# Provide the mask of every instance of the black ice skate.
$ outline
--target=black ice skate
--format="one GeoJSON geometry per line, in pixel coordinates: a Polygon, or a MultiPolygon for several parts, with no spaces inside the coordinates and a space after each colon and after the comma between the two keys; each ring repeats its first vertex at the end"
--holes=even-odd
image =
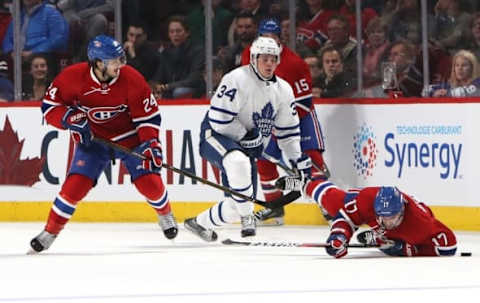
{"type": "Polygon", "coordinates": [[[159,224],[162,229],[164,234],[166,238],[171,240],[175,238],[177,236],[178,230],[178,226],[175,218],[171,212],[165,215],[159,215],[159,224]]]}
{"type": "Polygon", "coordinates": [[[195,217],[193,218],[189,218],[184,221],[184,225],[185,229],[186,229],[202,239],[203,240],[208,242],[212,242],[216,241],[218,237],[214,230],[210,229],[207,229],[198,224],[195,217]]]}
{"type": "Polygon", "coordinates": [[[279,226],[284,224],[284,209],[285,208],[281,207],[280,208],[270,209],[268,208],[262,209],[258,211],[254,214],[257,221],[257,225],[262,226],[279,226]]]}
{"type": "Polygon", "coordinates": [[[54,241],[56,239],[57,235],[52,234],[46,231],[43,231],[38,235],[30,241],[31,250],[27,253],[30,254],[40,253],[40,252],[48,249],[54,241]]]}
{"type": "Polygon", "coordinates": [[[256,223],[255,216],[253,215],[249,215],[245,216],[242,216],[241,219],[242,230],[241,231],[241,237],[245,237],[254,236],[256,235],[256,223]]]}
{"type": "Polygon", "coordinates": [[[370,230],[366,230],[357,234],[357,241],[362,244],[370,246],[374,246],[378,244],[377,243],[374,231],[370,230]]]}

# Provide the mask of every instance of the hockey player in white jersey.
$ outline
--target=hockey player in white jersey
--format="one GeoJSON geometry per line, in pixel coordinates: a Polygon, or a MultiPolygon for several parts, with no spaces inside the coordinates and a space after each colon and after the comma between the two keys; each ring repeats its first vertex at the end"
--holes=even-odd
{"type": "MultiPolygon", "coordinates": [[[[257,174],[255,160],[262,155],[263,150],[273,134],[278,141],[278,145],[294,169],[303,169],[308,172],[308,159],[301,160],[299,118],[295,108],[293,91],[288,83],[274,74],[280,59],[280,48],[273,38],[259,37],[252,43],[250,64],[237,68],[224,76],[215,94],[211,99],[211,105],[201,125],[200,154],[210,162],[221,170],[224,183],[232,189],[247,196],[256,196],[257,174]]],[[[218,238],[213,228],[230,223],[241,222],[241,237],[254,236],[256,233],[256,225],[253,212],[254,206],[252,202],[235,196],[226,196],[223,200],[196,216],[185,220],[185,228],[206,241],[214,241],[218,238]]]]}

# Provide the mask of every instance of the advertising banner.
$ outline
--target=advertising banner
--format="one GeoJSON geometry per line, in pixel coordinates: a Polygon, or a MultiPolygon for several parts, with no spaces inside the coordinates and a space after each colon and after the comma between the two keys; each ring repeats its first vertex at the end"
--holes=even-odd
{"type": "MultiPolygon", "coordinates": [[[[473,103],[461,104],[447,104],[362,105],[356,104],[319,104],[316,109],[323,128],[327,149],[324,155],[332,174],[332,181],[344,188],[374,185],[394,185],[407,192],[415,195],[421,200],[425,197],[430,205],[479,206],[480,202],[474,194],[475,182],[480,177],[478,160],[472,155],[479,155],[480,145],[474,136],[475,129],[480,129],[480,124],[472,117],[480,111],[480,104],[473,103]]],[[[1,107],[0,122],[0,145],[10,153],[4,155],[0,186],[1,201],[50,201],[56,194],[65,178],[73,147],[69,140],[68,132],[59,130],[45,124],[38,107],[1,107]]],[[[169,164],[218,183],[218,173],[200,157],[198,150],[199,138],[199,127],[207,108],[204,104],[188,106],[162,106],[162,131],[161,136],[166,160],[169,164]]],[[[87,201],[145,201],[131,185],[128,173],[120,161],[114,161],[98,179],[98,184],[87,196],[87,201]]],[[[172,201],[206,202],[218,200],[222,193],[214,189],[167,170],[161,170],[172,201]]]]}

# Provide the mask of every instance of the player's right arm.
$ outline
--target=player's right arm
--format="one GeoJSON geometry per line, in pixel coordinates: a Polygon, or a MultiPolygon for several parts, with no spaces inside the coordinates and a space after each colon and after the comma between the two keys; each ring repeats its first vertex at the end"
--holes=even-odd
{"type": "Polygon", "coordinates": [[[212,129],[218,133],[237,141],[239,141],[246,135],[247,131],[246,127],[240,123],[238,116],[240,109],[242,98],[241,90],[238,79],[234,78],[240,74],[231,72],[225,75],[222,80],[215,93],[212,97],[210,107],[208,113],[209,122],[212,129]]]}
{"type": "Polygon", "coordinates": [[[66,129],[62,124],[62,120],[69,108],[74,105],[73,102],[74,99],[72,91],[68,87],[70,86],[64,83],[68,83],[65,73],[61,73],[61,74],[57,76],[47,89],[44,97],[42,100],[42,104],[41,109],[45,120],[49,124],[60,129],[66,129]]]}

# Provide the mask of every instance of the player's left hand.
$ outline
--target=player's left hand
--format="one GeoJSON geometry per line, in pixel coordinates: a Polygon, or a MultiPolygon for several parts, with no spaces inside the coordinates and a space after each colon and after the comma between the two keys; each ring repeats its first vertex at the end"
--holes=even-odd
{"type": "Polygon", "coordinates": [[[161,171],[163,158],[161,145],[159,141],[155,139],[142,143],[138,148],[139,152],[143,154],[147,158],[142,161],[142,165],[143,169],[151,171],[157,173],[161,171]]]}
{"type": "Polygon", "coordinates": [[[326,247],[326,252],[330,255],[335,257],[336,258],[340,258],[346,255],[348,251],[347,248],[348,243],[347,238],[343,233],[331,233],[327,240],[327,244],[329,244],[330,245],[326,247]]]}

